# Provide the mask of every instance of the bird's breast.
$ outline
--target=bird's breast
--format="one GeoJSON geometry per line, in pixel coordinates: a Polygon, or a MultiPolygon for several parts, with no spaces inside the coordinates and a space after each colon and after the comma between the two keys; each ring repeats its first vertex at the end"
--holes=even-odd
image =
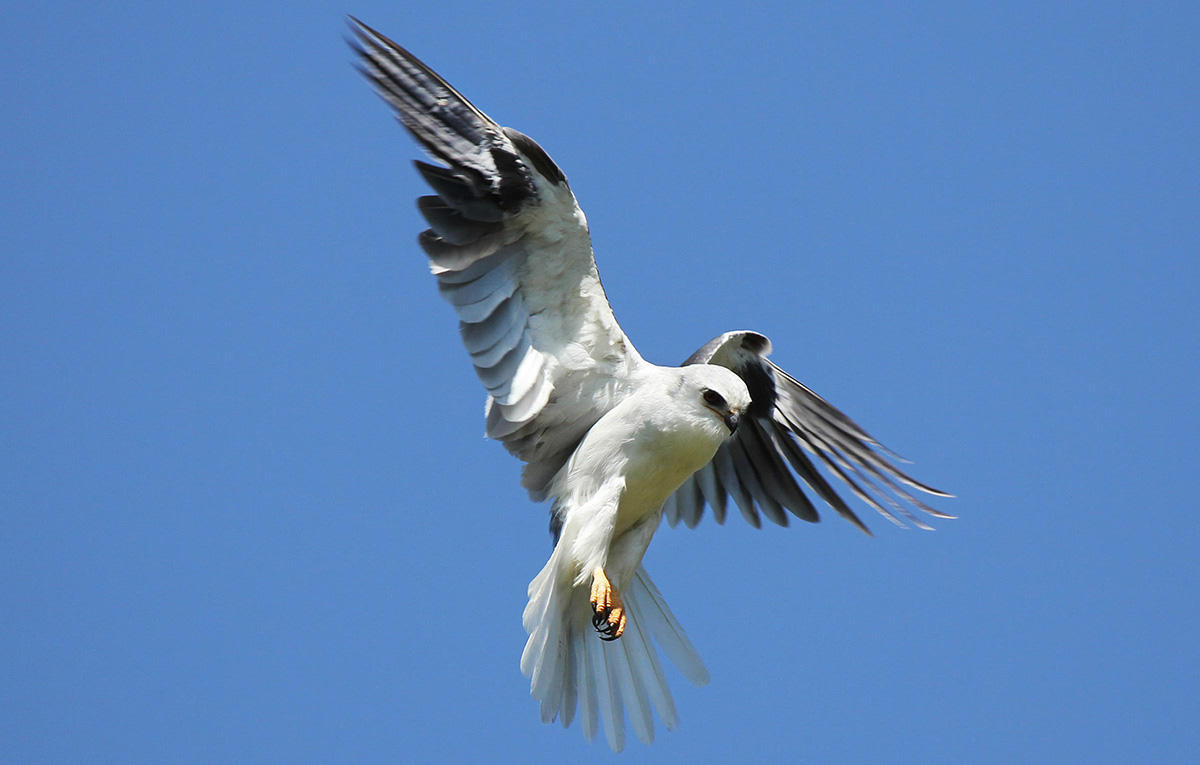
{"type": "Polygon", "coordinates": [[[639,431],[637,438],[633,441],[626,469],[625,488],[619,507],[616,530],[618,534],[647,516],[660,510],[664,502],[690,476],[709,462],[723,439],[713,428],[683,428],[664,430],[648,426],[639,431]]]}

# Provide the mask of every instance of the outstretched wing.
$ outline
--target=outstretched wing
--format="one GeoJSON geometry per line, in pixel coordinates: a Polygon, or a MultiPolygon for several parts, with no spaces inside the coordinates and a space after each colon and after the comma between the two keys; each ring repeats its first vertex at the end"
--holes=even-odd
{"type": "Polygon", "coordinates": [[[761,527],[759,510],[778,525],[788,525],[787,511],[810,523],[819,520],[818,512],[796,479],[798,475],[823,501],[869,535],[869,530],[815,467],[810,454],[845,483],[856,496],[898,525],[904,525],[902,518],[920,528],[931,528],[913,512],[914,508],[939,518],[953,517],[923,504],[910,490],[943,497],[952,496],[912,479],[891,461],[896,458],[843,413],[767,359],[772,347],[766,336],[750,331],[727,332],[704,345],[684,364],[709,363],[727,367],[739,375],[747,385],[753,402],[734,435],[721,446],[710,463],[687,480],[663,506],[668,522],[695,527],[708,504],[718,523],[724,523],[729,495],[750,524],[761,527]]]}
{"type": "Polygon", "coordinates": [[[417,169],[436,194],[418,198],[418,206],[430,227],[419,236],[443,297],[452,304],[460,320],[461,335],[479,377],[488,391],[486,432],[527,463],[522,484],[540,500],[549,481],[592,424],[620,397],[632,371],[642,360],[617,323],[600,283],[585,219],[561,170],[531,138],[491,120],[431,69],[399,45],[360,22],[352,20],[361,70],[422,147],[446,166],[415,162],[417,169]]]}

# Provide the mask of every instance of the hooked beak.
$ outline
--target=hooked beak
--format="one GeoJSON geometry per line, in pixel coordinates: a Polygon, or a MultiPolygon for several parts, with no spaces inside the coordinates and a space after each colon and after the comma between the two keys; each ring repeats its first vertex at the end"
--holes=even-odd
{"type": "Polygon", "coordinates": [[[740,419],[738,412],[731,411],[723,416],[723,421],[729,430],[731,435],[736,432],[740,419]]]}

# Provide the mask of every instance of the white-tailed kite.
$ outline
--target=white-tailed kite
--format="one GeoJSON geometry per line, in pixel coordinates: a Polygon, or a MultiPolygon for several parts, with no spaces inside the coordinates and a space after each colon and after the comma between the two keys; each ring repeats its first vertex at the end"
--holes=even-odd
{"type": "Polygon", "coordinates": [[[643,556],[664,512],[670,524],[696,525],[707,504],[723,523],[729,496],[749,523],[761,526],[759,510],[775,523],[787,525],[785,510],[806,521],[818,521],[817,511],[796,480],[797,474],[825,502],[865,532],[862,522],[813,465],[813,455],[858,497],[894,522],[927,527],[912,510],[949,518],[919,501],[910,490],[948,497],[897,469],[881,446],[846,416],[767,359],[772,347],[766,336],[750,331],[727,332],[705,344],[678,368],[645,362],[616,322],[598,276],[586,220],[563,173],[535,141],[490,119],[421,61],[385,36],[353,20],[362,71],[423,148],[447,166],[414,163],[435,194],[417,199],[430,228],[419,236],[442,295],[456,309],[463,341],[486,390],[486,432],[525,463],[521,482],[535,501],[550,499],[554,552],[530,585],[523,623],[529,635],[520,663],[545,723],[558,719],[568,727],[578,711],[585,737],[594,738],[598,719],[613,750],[623,749],[625,714],[639,740],[653,740],[652,705],[669,730],[678,720],[655,642],[690,682],[704,685],[709,676],[697,652],[641,564],[643,556]]]}

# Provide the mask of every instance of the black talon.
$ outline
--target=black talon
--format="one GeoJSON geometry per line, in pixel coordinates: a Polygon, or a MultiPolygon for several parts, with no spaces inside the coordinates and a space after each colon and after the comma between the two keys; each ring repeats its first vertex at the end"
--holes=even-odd
{"type": "Polygon", "coordinates": [[[591,620],[593,626],[602,640],[609,642],[621,638],[619,618],[616,624],[611,621],[616,610],[612,604],[604,605],[597,601],[593,601],[591,605],[593,612],[591,620]]]}
{"type": "Polygon", "coordinates": [[[601,639],[608,642],[618,639],[617,630],[617,625],[607,621],[612,610],[595,610],[591,621],[593,626],[599,634],[601,639]]]}

